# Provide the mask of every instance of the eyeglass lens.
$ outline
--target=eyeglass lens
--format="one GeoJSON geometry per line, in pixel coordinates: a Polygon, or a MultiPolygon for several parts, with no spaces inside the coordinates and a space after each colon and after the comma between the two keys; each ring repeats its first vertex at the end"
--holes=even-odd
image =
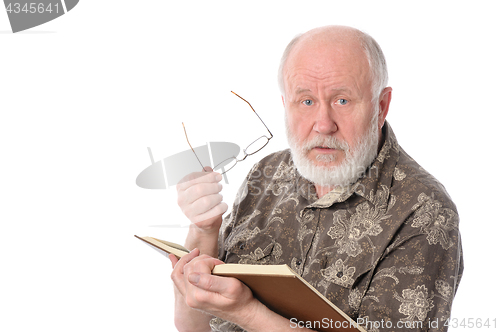
{"type": "Polygon", "coordinates": [[[246,155],[251,155],[259,151],[264,147],[266,146],[269,141],[269,139],[265,136],[261,136],[253,142],[248,145],[244,151],[246,155]]]}

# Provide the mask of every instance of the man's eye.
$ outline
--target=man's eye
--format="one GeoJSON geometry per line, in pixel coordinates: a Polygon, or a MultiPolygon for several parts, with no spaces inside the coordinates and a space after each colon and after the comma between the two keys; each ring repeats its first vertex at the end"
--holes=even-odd
{"type": "Polygon", "coordinates": [[[345,99],[341,99],[343,98],[340,99],[336,102],[341,105],[345,105],[349,102],[345,99]]]}
{"type": "Polygon", "coordinates": [[[313,105],[313,101],[308,99],[309,100],[304,100],[302,103],[307,106],[309,106],[313,105]]]}

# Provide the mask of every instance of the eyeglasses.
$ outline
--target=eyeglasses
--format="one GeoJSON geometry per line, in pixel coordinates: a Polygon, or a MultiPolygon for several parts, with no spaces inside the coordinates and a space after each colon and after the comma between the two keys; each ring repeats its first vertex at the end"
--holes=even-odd
{"type": "MultiPolygon", "coordinates": [[[[222,174],[226,173],[234,167],[237,163],[242,161],[246,159],[247,157],[256,153],[263,149],[269,142],[273,135],[260,117],[256,112],[249,102],[234,92],[230,91],[235,95],[247,103],[262,123],[266,128],[270,135],[270,138],[264,135],[258,138],[251,143],[243,150],[244,156],[242,159],[238,159],[234,156],[228,158],[217,164],[214,168],[214,170],[222,166],[227,166],[222,174]]],[[[205,168],[196,154],[189,141],[184,124],[182,122],[187,142],[203,169],[205,168]]]]}

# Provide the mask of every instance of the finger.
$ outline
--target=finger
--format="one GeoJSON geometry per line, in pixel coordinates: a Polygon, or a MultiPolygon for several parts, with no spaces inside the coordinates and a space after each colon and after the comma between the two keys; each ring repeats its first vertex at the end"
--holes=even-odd
{"type": "Polygon", "coordinates": [[[177,185],[177,191],[184,190],[193,185],[199,183],[205,183],[218,182],[222,180],[222,174],[215,172],[211,171],[209,172],[197,172],[191,173],[186,176],[179,181],[177,185]]]}
{"type": "Polygon", "coordinates": [[[178,261],[185,261],[182,263],[186,264],[200,255],[200,250],[197,248],[196,248],[192,250],[187,254],[185,255],[178,261]]]}
{"type": "Polygon", "coordinates": [[[170,259],[172,266],[172,268],[175,268],[175,266],[179,260],[175,255],[171,254],[169,254],[168,257],[170,259]]]}
{"type": "MultiPolygon", "coordinates": [[[[237,299],[240,294],[245,290],[242,283],[238,280],[234,278],[230,277],[222,277],[204,273],[197,273],[195,272],[188,275],[188,280],[190,283],[198,288],[211,293],[217,293],[226,298],[231,299],[237,299]]],[[[198,301],[203,302],[202,297],[198,296],[198,301]]],[[[205,294],[208,296],[210,294],[205,294]]]]}
{"type": "Polygon", "coordinates": [[[199,249],[194,249],[189,253],[185,255],[179,260],[178,259],[171,274],[171,278],[180,293],[184,296],[186,292],[186,288],[184,282],[184,268],[186,264],[187,264],[199,255],[200,253],[199,249]]]}
{"type": "Polygon", "coordinates": [[[200,255],[200,250],[196,248],[190,252],[182,257],[181,259],[176,262],[173,274],[183,274],[184,266],[200,255]]]}
{"type": "Polygon", "coordinates": [[[197,200],[206,196],[217,194],[222,190],[222,184],[214,182],[210,183],[202,183],[196,184],[178,193],[178,206],[184,206],[188,204],[191,204],[197,200]]]}
{"type": "Polygon", "coordinates": [[[192,273],[205,273],[210,274],[216,265],[224,264],[223,262],[211,256],[207,255],[201,255],[196,257],[183,267],[183,272],[185,277],[192,273]]]}
{"type": "Polygon", "coordinates": [[[224,202],[221,202],[208,211],[204,213],[202,213],[196,216],[191,219],[193,223],[197,224],[206,220],[208,220],[217,216],[224,214],[228,209],[228,205],[224,202]]]}
{"type": "Polygon", "coordinates": [[[223,201],[223,196],[220,194],[213,194],[205,196],[199,198],[195,201],[189,204],[181,206],[181,208],[184,214],[190,219],[207,212],[219,204],[223,201]]]}
{"type": "Polygon", "coordinates": [[[191,262],[184,267],[184,272],[188,274],[194,272],[211,273],[214,267],[218,265],[224,264],[224,262],[218,259],[208,255],[204,254],[197,257],[190,261],[191,262]]]}

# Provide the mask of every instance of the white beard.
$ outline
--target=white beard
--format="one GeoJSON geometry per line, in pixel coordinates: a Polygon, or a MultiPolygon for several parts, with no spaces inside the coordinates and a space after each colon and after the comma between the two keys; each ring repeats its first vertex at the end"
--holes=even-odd
{"type": "MultiPolygon", "coordinates": [[[[365,135],[361,137],[352,149],[345,141],[341,141],[331,136],[325,137],[317,136],[311,140],[301,145],[297,138],[291,133],[285,111],[285,119],[287,139],[290,146],[293,161],[300,175],[317,185],[322,186],[337,186],[346,187],[354,183],[363,176],[366,170],[371,164],[377,155],[378,149],[378,112],[374,112],[370,125],[365,135]],[[336,149],[343,150],[345,154],[345,158],[340,165],[332,166],[326,166],[316,165],[313,160],[309,159],[308,155],[312,148],[322,146],[336,149]]],[[[327,155],[321,154],[316,157],[317,162],[324,163],[332,162],[336,159],[334,155],[327,155]]]]}

